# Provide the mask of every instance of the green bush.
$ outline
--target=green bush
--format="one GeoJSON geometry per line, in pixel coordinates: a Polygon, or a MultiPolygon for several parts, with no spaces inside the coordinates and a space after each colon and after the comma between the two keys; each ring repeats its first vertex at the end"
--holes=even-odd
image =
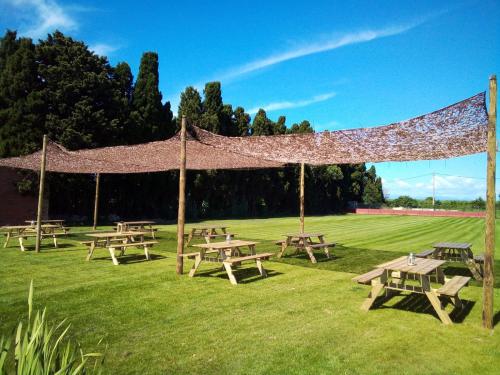
{"type": "Polygon", "coordinates": [[[66,374],[71,375],[100,373],[100,367],[104,358],[102,353],[83,353],[78,344],[73,343],[66,338],[70,325],[65,326],[66,319],[54,326],[47,322],[46,308],[33,314],[33,282],[31,282],[28,300],[28,320],[26,328],[20,320],[14,335],[14,347],[12,351],[11,346],[12,339],[0,337],[0,375],[8,374],[27,375],[61,375],[66,374]],[[13,363],[13,368],[7,369],[8,363],[13,363]],[[93,364],[87,363],[93,359],[93,364]]]}

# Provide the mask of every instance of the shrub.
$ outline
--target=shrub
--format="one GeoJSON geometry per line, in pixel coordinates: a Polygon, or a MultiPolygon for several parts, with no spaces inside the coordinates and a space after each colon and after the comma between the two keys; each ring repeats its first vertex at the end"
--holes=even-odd
{"type": "Polygon", "coordinates": [[[105,357],[100,353],[83,353],[78,344],[66,338],[70,325],[65,326],[66,319],[54,326],[48,323],[46,309],[41,312],[37,311],[33,315],[33,283],[31,281],[28,300],[28,321],[25,329],[21,320],[18,325],[14,335],[14,349],[10,348],[12,340],[1,336],[0,341],[0,375],[8,374],[27,375],[72,374],[72,375],[100,373],[100,367],[105,357]],[[14,370],[12,371],[6,369],[8,362],[14,363],[14,370]],[[93,365],[87,362],[93,360],[93,365]]]}

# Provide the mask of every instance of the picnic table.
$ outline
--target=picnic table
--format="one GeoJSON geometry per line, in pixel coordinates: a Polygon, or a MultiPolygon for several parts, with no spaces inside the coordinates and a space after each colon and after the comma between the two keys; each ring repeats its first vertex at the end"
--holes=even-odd
{"type": "Polygon", "coordinates": [[[415,258],[415,265],[408,265],[408,257],[405,256],[377,265],[375,269],[365,274],[353,278],[353,280],[361,284],[371,285],[372,289],[367,297],[361,307],[363,310],[368,311],[379,296],[381,291],[385,291],[388,298],[399,292],[408,292],[412,293],[425,294],[442,322],[447,325],[452,323],[448,313],[444,308],[440,298],[451,301],[456,308],[462,308],[462,302],[458,295],[459,291],[469,282],[470,277],[456,276],[450,279],[446,278],[441,268],[446,261],[445,260],[422,258],[415,258]],[[431,282],[439,284],[439,288],[433,288],[431,282]]]}
{"type": "Polygon", "coordinates": [[[217,225],[211,226],[191,227],[187,236],[187,240],[184,246],[190,246],[191,241],[195,238],[203,238],[206,243],[210,243],[212,239],[219,238],[224,238],[228,235],[233,236],[235,235],[227,232],[227,226],[217,225]]]}
{"type": "MultiPolygon", "coordinates": [[[[59,226],[60,228],[64,228],[64,224],[65,220],[59,219],[47,219],[45,220],[41,220],[42,225],[45,224],[51,224],[59,226]]],[[[24,221],[26,224],[30,224],[33,226],[35,226],[37,222],[37,220],[26,220],[24,221]]]]}
{"type": "Polygon", "coordinates": [[[158,230],[152,226],[157,222],[148,220],[143,220],[139,221],[126,221],[114,222],[117,226],[116,230],[119,232],[134,231],[138,231],[149,232],[153,239],[155,239],[155,232],[158,230]]]}
{"type": "MultiPolygon", "coordinates": [[[[28,225],[16,225],[14,226],[4,226],[0,227],[0,229],[6,237],[3,247],[6,248],[11,238],[18,238],[21,251],[26,251],[23,240],[32,237],[36,237],[36,226],[28,225]]],[[[41,239],[48,238],[53,238],[54,245],[57,249],[57,237],[67,233],[68,228],[63,228],[66,229],[62,232],[57,232],[60,227],[59,225],[51,224],[41,224],[41,239]]]]}
{"type": "Polygon", "coordinates": [[[115,251],[120,250],[120,256],[124,255],[125,249],[131,247],[143,248],[145,253],[146,260],[150,260],[149,249],[151,247],[159,241],[144,241],[144,235],[151,233],[147,231],[139,232],[141,231],[124,231],[122,232],[105,232],[87,233],[86,236],[93,238],[88,241],[83,241],[82,244],[87,245],[88,249],[87,262],[91,259],[96,248],[107,248],[109,252],[114,265],[120,265],[116,257],[115,251]],[[141,241],[136,241],[134,237],[139,237],[141,241]]]}
{"type": "Polygon", "coordinates": [[[266,277],[267,274],[262,264],[262,260],[267,259],[274,254],[266,253],[257,254],[255,250],[255,246],[258,242],[239,240],[227,241],[194,245],[200,251],[182,254],[186,258],[194,258],[195,261],[189,273],[189,277],[193,277],[202,262],[222,263],[232,285],[237,285],[237,280],[234,275],[233,268],[246,261],[255,261],[261,277],[266,277]],[[241,248],[248,248],[248,252],[243,252],[241,248]]]}
{"type": "Polygon", "coordinates": [[[481,281],[483,272],[482,265],[484,262],[483,256],[474,256],[474,255],[471,249],[472,245],[471,243],[440,242],[434,244],[432,249],[424,251],[417,255],[417,257],[431,258],[450,261],[463,262],[469,269],[475,279],[481,281]]]}
{"type": "Polygon", "coordinates": [[[320,233],[290,233],[283,235],[287,238],[285,240],[277,241],[276,244],[281,246],[281,250],[278,254],[278,258],[281,258],[288,247],[294,247],[298,251],[306,251],[312,263],[317,263],[316,259],[313,252],[316,249],[323,249],[327,257],[330,258],[329,247],[334,247],[336,243],[327,243],[324,238],[324,234],[320,233]]]}

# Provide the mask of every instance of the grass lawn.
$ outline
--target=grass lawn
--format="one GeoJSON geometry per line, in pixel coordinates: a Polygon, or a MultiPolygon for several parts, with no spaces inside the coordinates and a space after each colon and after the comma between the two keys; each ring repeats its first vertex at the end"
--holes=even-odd
{"type": "MultiPolygon", "coordinates": [[[[107,345],[105,372],[111,374],[460,374],[493,374],[500,370],[500,337],[498,330],[493,334],[481,328],[482,285],[474,281],[460,293],[466,304],[465,312],[452,316],[456,324],[446,327],[438,320],[425,298],[398,296],[368,312],[360,311],[360,305],[370,289],[350,281],[354,275],[370,270],[373,265],[425,248],[437,241],[472,242],[475,253],[483,253],[483,220],[472,218],[443,218],[346,215],[306,218],[306,231],[325,232],[327,240],[337,242],[334,260],[325,260],[318,251],[318,264],[312,265],[305,255],[292,256],[264,263],[270,277],[262,280],[251,264],[236,272],[242,284],[232,287],[224,273],[209,264],[202,265],[199,277],[175,276],[175,225],[161,226],[158,235],[161,243],[152,249],[153,261],[145,262],[139,250],[130,249],[119,267],[113,266],[105,250],[97,250],[92,262],[85,262],[86,249],[76,242],[85,238],[75,232],[89,228],[75,228],[59,249],[51,248],[48,240],[41,254],[21,252],[14,241],[7,249],[1,248],[0,279],[0,332],[11,333],[19,318],[27,315],[26,301],[30,279],[34,280],[36,306],[47,306],[50,319],[57,321],[67,317],[72,326],[71,334],[79,340],[86,351],[93,351],[101,337],[107,345]]],[[[228,225],[238,238],[258,240],[257,252],[278,250],[272,243],[286,233],[298,230],[298,218],[263,219],[216,221],[228,225]]],[[[500,252],[497,248],[495,299],[500,301],[500,252]]],[[[449,264],[444,273],[469,275],[468,270],[460,264],[449,264]]],[[[192,262],[187,260],[185,270],[189,270],[192,262]]],[[[497,306],[496,322],[500,320],[497,306]]]]}

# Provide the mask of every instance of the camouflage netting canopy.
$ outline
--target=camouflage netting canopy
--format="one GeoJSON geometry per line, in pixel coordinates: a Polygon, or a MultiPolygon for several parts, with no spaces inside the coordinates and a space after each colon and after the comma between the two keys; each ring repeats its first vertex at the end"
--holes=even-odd
{"type": "MultiPolygon", "coordinates": [[[[194,126],[190,127],[191,134],[187,139],[187,169],[199,170],[220,169],[273,168],[290,163],[302,163],[317,165],[391,161],[430,160],[450,158],[478,153],[486,151],[488,118],[485,102],[485,93],[480,93],[470,98],[423,116],[385,126],[306,134],[241,137],[230,137],[215,135],[194,126]]],[[[135,145],[69,151],[54,142],[49,142],[47,149],[47,171],[67,173],[131,173],[154,172],[179,169],[180,138],[178,134],[168,140],[135,145]]],[[[0,159],[0,166],[34,170],[40,170],[41,151],[26,156],[0,159]]]]}
{"type": "Polygon", "coordinates": [[[487,132],[488,118],[485,101],[485,93],[480,93],[470,98],[431,113],[408,120],[384,126],[303,134],[245,137],[225,137],[213,134],[198,128],[195,129],[195,136],[200,142],[225,150],[233,150],[247,156],[258,157],[285,163],[304,163],[312,165],[339,164],[369,162],[424,160],[433,160],[449,158],[485,152],[487,148],[487,132]]]}

